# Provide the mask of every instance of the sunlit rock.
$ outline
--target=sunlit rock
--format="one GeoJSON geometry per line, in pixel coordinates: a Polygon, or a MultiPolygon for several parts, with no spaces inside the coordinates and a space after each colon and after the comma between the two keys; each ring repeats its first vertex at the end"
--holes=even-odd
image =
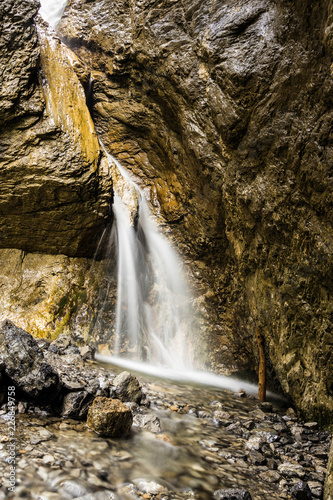
{"type": "Polygon", "coordinates": [[[99,434],[114,437],[126,436],[130,431],[133,420],[132,411],[118,399],[111,399],[104,397],[96,397],[88,412],[87,423],[88,427],[92,429],[99,434]]]}
{"type": "Polygon", "coordinates": [[[60,385],[58,375],[46,361],[35,339],[27,332],[17,327],[9,321],[5,320],[0,323],[0,364],[4,366],[4,371],[10,382],[16,387],[18,391],[22,391],[28,399],[36,400],[41,404],[46,404],[52,402],[57,396],[60,390],[60,385]]]}
{"type": "Polygon", "coordinates": [[[0,248],[19,248],[25,251],[37,251],[49,253],[63,253],[69,255],[93,255],[99,235],[108,219],[111,183],[108,168],[103,162],[95,130],[86,103],[85,93],[72,65],[76,66],[76,56],[57,39],[52,31],[39,19],[37,32],[35,20],[38,4],[27,0],[15,0],[11,9],[9,3],[3,12],[3,28],[0,35],[1,51],[1,74],[0,115],[2,122],[0,137],[0,147],[3,152],[0,162],[1,175],[0,198],[0,248]]]}

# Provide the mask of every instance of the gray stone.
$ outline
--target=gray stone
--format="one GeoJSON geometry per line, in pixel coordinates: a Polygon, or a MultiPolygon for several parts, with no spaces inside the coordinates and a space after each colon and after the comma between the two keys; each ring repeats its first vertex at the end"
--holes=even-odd
{"type": "Polygon", "coordinates": [[[160,421],[157,416],[150,414],[136,414],[134,417],[133,421],[133,425],[150,431],[156,433],[161,431],[160,421]]]}
{"type": "Polygon", "coordinates": [[[115,378],[113,382],[113,394],[123,402],[133,402],[138,403],[141,401],[142,395],[141,385],[138,379],[133,375],[126,371],[124,371],[115,378]]]}
{"type": "Polygon", "coordinates": [[[140,492],[141,491],[146,494],[155,495],[162,494],[167,492],[167,488],[166,488],[162,485],[154,481],[148,481],[140,479],[134,481],[134,483],[140,492]]]}
{"type": "Polygon", "coordinates": [[[49,350],[57,354],[63,354],[66,350],[68,347],[72,345],[71,338],[69,335],[64,334],[60,334],[57,338],[57,339],[52,342],[49,347],[49,350]]]}
{"type": "Polygon", "coordinates": [[[60,384],[58,376],[49,364],[45,360],[42,351],[35,340],[30,334],[19,328],[9,321],[5,320],[0,323],[0,360],[5,366],[5,373],[13,384],[27,396],[40,404],[44,404],[52,402],[57,396],[60,390],[60,384]]]}
{"type": "Polygon", "coordinates": [[[316,481],[308,481],[308,485],[312,494],[314,498],[320,498],[320,500],[323,496],[323,486],[320,482],[316,481]]]}
{"type": "Polygon", "coordinates": [[[260,473],[260,477],[265,481],[269,482],[270,483],[277,483],[281,479],[281,475],[276,471],[272,470],[268,470],[268,471],[260,473]]]}
{"type": "Polygon", "coordinates": [[[307,483],[305,482],[299,482],[291,488],[290,492],[293,499],[294,498],[297,500],[312,500],[312,495],[309,487],[307,483]]]}
{"type": "Polygon", "coordinates": [[[119,496],[115,493],[111,491],[109,491],[103,490],[105,491],[100,491],[95,493],[91,493],[83,496],[78,497],[74,497],[78,500],[120,500],[119,496]]]}
{"type": "Polygon", "coordinates": [[[264,455],[254,450],[250,452],[248,456],[249,461],[255,465],[265,465],[267,461],[264,455]]]}
{"type": "Polygon", "coordinates": [[[305,472],[304,468],[300,465],[296,463],[292,462],[284,462],[278,466],[278,471],[285,476],[290,477],[297,477],[302,478],[305,476],[305,472]]]}
{"type": "Polygon", "coordinates": [[[233,489],[221,489],[214,492],[214,499],[219,500],[250,500],[252,499],[251,495],[247,490],[235,488],[231,488],[233,489]]]}
{"type": "Polygon", "coordinates": [[[93,399],[92,395],[86,391],[70,392],[64,396],[63,401],[61,412],[62,416],[66,418],[81,419],[85,418],[87,414],[90,405],[93,399]]]}
{"type": "Polygon", "coordinates": [[[247,441],[245,445],[247,449],[252,450],[256,450],[256,451],[260,450],[262,446],[264,443],[264,441],[261,436],[256,435],[252,435],[247,441]]]}

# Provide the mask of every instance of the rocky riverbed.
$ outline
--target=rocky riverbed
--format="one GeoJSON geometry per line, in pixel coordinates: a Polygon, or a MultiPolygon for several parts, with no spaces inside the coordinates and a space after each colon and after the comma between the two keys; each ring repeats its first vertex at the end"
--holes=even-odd
{"type": "MultiPolygon", "coordinates": [[[[54,397],[41,404],[37,397],[27,397],[19,383],[8,387],[15,387],[15,448],[9,431],[14,409],[10,398],[3,402],[0,412],[0,437],[1,475],[0,498],[21,498],[47,500],[63,500],[78,498],[87,500],[152,498],[165,499],[179,499],[184,498],[238,500],[311,499],[322,498],[331,435],[326,431],[320,431],[316,422],[300,422],[291,408],[279,406],[274,403],[261,403],[253,396],[245,393],[177,383],[140,376],[140,384],[134,376],[123,374],[119,377],[119,368],[100,365],[91,359],[91,348],[84,346],[79,348],[67,337],[61,336],[57,341],[50,343],[44,340],[37,341],[39,354],[57,378],[57,392],[54,397]],[[86,412],[96,396],[121,399],[133,413],[133,426],[128,437],[116,438],[101,436],[86,426],[86,412]],[[15,471],[15,491],[8,490],[15,471]],[[128,393],[123,387],[132,388],[128,393]]],[[[0,354],[2,362],[2,382],[10,382],[3,349],[0,354]]]]}

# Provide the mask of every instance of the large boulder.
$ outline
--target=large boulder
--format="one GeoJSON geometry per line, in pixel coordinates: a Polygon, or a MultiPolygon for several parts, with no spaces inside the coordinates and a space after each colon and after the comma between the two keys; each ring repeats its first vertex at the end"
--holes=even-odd
{"type": "Polygon", "coordinates": [[[8,320],[0,322],[0,363],[3,367],[4,372],[11,383],[28,398],[33,400],[40,404],[47,404],[53,401],[57,396],[60,389],[59,377],[45,360],[43,354],[36,341],[29,333],[17,327],[8,320]]]}
{"type": "Polygon", "coordinates": [[[88,411],[87,422],[87,426],[99,434],[112,437],[120,437],[129,434],[133,421],[133,416],[131,410],[119,400],[102,397],[96,397],[93,402],[88,411]]]}

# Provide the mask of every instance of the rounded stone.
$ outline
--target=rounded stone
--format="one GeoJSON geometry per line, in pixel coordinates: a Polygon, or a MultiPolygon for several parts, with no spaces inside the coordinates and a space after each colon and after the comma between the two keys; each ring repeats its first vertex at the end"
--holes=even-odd
{"type": "Polygon", "coordinates": [[[133,422],[133,418],[131,410],[119,400],[102,397],[97,397],[89,409],[87,419],[87,426],[99,434],[112,437],[119,437],[127,435],[130,431],[133,422]]]}
{"type": "Polygon", "coordinates": [[[214,492],[214,499],[219,500],[250,500],[252,499],[251,495],[247,490],[236,488],[230,488],[226,489],[221,489],[214,492]]]}

